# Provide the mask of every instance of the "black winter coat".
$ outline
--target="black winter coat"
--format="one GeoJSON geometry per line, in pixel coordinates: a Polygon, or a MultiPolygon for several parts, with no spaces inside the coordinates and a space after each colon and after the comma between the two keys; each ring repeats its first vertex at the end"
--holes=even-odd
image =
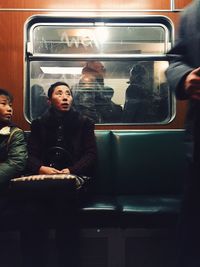
{"type": "Polygon", "coordinates": [[[64,113],[60,116],[51,108],[46,114],[32,122],[30,138],[28,144],[29,157],[28,162],[28,168],[32,174],[38,174],[39,169],[42,165],[49,166],[49,159],[51,148],[57,146],[61,146],[67,151],[66,160],[66,165],[60,168],[69,168],[71,174],[93,176],[94,170],[97,154],[96,143],[94,131],[94,124],[87,118],[82,116],[77,112],[71,109],[70,111],[64,113]],[[60,127],[62,127],[62,140],[61,144],[58,144],[60,138],[58,134],[60,127]]]}

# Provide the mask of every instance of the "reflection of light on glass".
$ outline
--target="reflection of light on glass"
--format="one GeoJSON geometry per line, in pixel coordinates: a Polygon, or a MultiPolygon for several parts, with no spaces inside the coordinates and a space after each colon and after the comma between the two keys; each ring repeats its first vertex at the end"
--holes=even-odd
{"type": "Polygon", "coordinates": [[[160,85],[166,81],[165,72],[168,66],[169,66],[169,62],[167,61],[158,61],[154,63],[155,76],[154,78],[155,82],[157,79],[157,88],[160,92],[160,85]]]}
{"type": "Polygon", "coordinates": [[[66,74],[77,75],[81,74],[82,68],[80,67],[40,67],[40,69],[41,69],[43,73],[48,74],[66,74]]]}
{"type": "Polygon", "coordinates": [[[95,36],[99,43],[105,43],[103,42],[107,41],[108,37],[108,30],[104,27],[99,27],[95,28],[95,36]]]}
{"type": "Polygon", "coordinates": [[[86,29],[78,29],[75,31],[75,35],[77,36],[88,37],[92,37],[93,36],[93,32],[92,29],[88,29],[84,28],[86,29]]]}
{"type": "Polygon", "coordinates": [[[159,65],[159,84],[160,84],[166,80],[165,73],[166,70],[169,65],[169,62],[167,61],[161,61],[159,65]]]}
{"type": "Polygon", "coordinates": [[[93,29],[78,29],[76,32],[76,36],[81,38],[83,40],[87,39],[91,41],[94,39],[94,33],[93,29]]]}

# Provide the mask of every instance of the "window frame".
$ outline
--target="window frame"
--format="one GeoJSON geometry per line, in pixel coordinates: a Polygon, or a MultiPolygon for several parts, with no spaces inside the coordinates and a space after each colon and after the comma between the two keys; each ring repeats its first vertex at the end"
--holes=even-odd
{"type": "MultiPolygon", "coordinates": [[[[96,16],[89,18],[83,16],[77,17],[72,17],[44,15],[35,15],[28,18],[24,25],[24,115],[27,121],[30,123],[30,108],[27,100],[30,96],[30,62],[35,61],[63,61],[67,60],[74,61],[91,60],[110,61],[115,60],[125,61],[129,60],[136,61],[169,61],[170,57],[166,54],[174,42],[174,27],[172,22],[167,16],[154,15],[111,17],[100,17],[96,16]],[[33,31],[35,27],[43,25],[68,26],[82,26],[80,27],[94,26],[95,24],[99,26],[100,25],[116,27],[121,26],[132,26],[136,25],[149,27],[158,25],[164,29],[165,33],[164,53],[162,54],[97,54],[44,54],[34,53],[33,31]]],[[[169,123],[174,119],[176,110],[176,100],[173,92],[170,92],[171,96],[170,109],[170,120],[166,123],[159,122],[139,123],[125,123],[121,122],[117,123],[111,123],[111,125],[118,125],[116,124],[125,125],[150,125],[154,124],[159,125],[165,125],[169,123]]],[[[106,125],[110,123],[103,123],[101,124],[97,123],[97,125],[106,125]]]]}

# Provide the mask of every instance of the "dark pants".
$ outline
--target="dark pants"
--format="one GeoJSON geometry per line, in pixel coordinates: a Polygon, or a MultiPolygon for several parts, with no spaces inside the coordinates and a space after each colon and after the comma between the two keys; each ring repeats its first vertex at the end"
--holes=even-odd
{"type": "Polygon", "coordinates": [[[177,267],[200,267],[200,167],[190,166],[188,175],[186,179],[184,195],[179,225],[178,230],[178,260],[177,267]]]}
{"type": "Polygon", "coordinates": [[[80,247],[79,242],[79,229],[77,215],[77,202],[75,198],[69,198],[58,196],[56,198],[39,200],[31,200],[27,201],[25,218],[21,230],[21,240],[22,262],[23,267],[40,267],[48,266],[48,257],[49,253],[48,246],[49,229],[55,229],[55,240],[56,248],[55,255],[57,258],[57,266],[62,267],[79,267],[79,251],[80,247]]]}

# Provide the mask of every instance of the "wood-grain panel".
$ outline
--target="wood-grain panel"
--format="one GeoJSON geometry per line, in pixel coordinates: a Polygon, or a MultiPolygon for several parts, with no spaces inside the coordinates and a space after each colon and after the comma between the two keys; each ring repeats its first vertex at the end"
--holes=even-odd
{"type": "Polygon", "coordinates": [[[192,2],[192,0],[174,0],[175,5],[175,9],[181,9],[185,8],[188,4],[192,2]]]}
{"type": "Polygon", "coordinates": [[[91,0],[80,1],[78,0],[71,1],[61,0],[41,0],[43,1],[35,0],[28,1],[26,0],[11,0],[7,1],[1,0],[0,3],[0,8],[26,8],[30,9],[34,8],[39,9],[43,8],[60,9],[64,9],[62,8],[69,9],[124,9],[169,9],[170,7],[170,0],[134,0],[109,0],[111,1],[105,0],[95,0],[97,1],[91,0]]]}

